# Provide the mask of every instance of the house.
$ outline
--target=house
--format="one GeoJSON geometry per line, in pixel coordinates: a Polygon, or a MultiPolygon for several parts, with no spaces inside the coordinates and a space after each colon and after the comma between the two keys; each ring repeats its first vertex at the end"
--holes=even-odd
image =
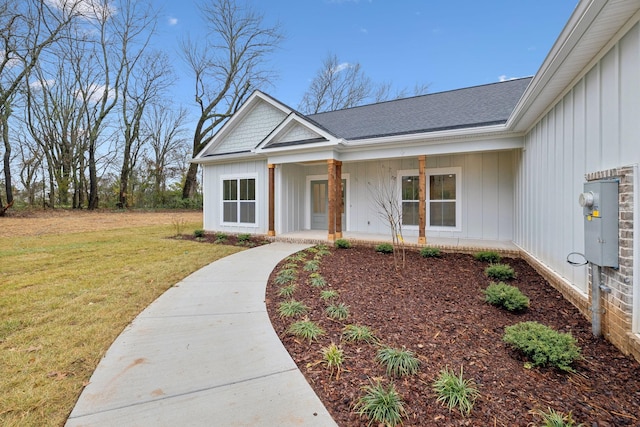
{"type": "Polygon", "coordinates": [[[390,188],[403,210],[403,235],[416,244],[435,242],[485,242],[487,246],[507,244],[528,261],[589,318],[593,307],[601,316],[601,333],[622,350],[640,360],[640,271],[634,255],[638,253],[640,236],[632,228],[638,221],[640,142],[640,0],[581,0],[537,73],[532,77],[432,94],[349,109],[305,116],[261,92],[255,92],[193,161],[203,165],[204,223],[205,230],[285,236],[305,230],[320,230],[329,242],[351,233],[359,236],[389,234],[388,226],[376,210],[377,188],[390,188]],[[615,180],[619,192],[617,222],[618,241],[616,266],[597,267],[603,287],[591,286],[590,266],[567,263],[570,253],[584,253],[589,237],[585,232],[587,218],[578,200],[586,181],[615,180]]]}

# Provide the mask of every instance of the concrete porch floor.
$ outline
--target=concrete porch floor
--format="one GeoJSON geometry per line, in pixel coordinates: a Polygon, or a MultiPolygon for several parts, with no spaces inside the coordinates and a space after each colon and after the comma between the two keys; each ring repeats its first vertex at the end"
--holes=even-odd
{"type": "MultiPolygon", "coordinates": [[[[506,254],[519,255],[520,251],[518,247],[511,241],[502,241],[471,239],[432,237],[427,237],[427,241],[426,245],[419,245],[417,236],[404,237],[405,245],[412,247],[418,247],[427,246],[436,247],[443,250],[450,251],[472,253],[481,250],[494,250],[506,254]]],[[[278,241],[308,243],[313,244],[328,243],[328,235],[327,231],[321,230],[304,230],[295,232],[278,234],[272,239],[278,241]]],[[[349,232],[343,232],[342,238],[348,240],[353,244],[370,245],[375,245],[382,242],[391,242],[391,236],[389,235],[349,232]]]]}

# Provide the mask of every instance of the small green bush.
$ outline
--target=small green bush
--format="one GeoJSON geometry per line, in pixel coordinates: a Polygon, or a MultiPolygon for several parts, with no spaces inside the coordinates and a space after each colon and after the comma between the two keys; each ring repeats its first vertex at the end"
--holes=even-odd
{"type": "Polygon", "coordinates": [[[326,308],[326,312],[328,316],[332,319],[337,320],[344,320],[348,318],[349,314],[349,310],[348,306],[343,303],[339,303],[337,304],[332,304],[326,308]]]}
{"type": "Polygon", "coordinates": [[[306,261],[303,267],[304,271],[309,271],[313,272],[317,271],[320,267],[319,261],[315,259],[311,259],[313,260],[306,261]]]}
{"type": "Polygon", "coordinates": [[[194,236],[197,238],[203,238],[205,235],[205,230],[203,229],[198,229],[194,230],[194,236]]]}
{"type": "Polygon", "coordinates": [[[338,376],[344,361],[344,351],[340,347],[333,343],[330,344],[330,345],[321,349],[323,356],[324,361],[327,367],[333,372],[336,371],[338,376]]]}
{"type": "Polygon", "coordinates": [[[515,278],[515,273],[514,269],[510,266],[506,264],[492,264],[485,269],[485,273],[489,278],[501,281],[509,280],[515,278]]]}
{"type": "Polygon", "coordinates": [[[276,284],[281,285],[285,285],[289,284],[297,279],[297,272],[293,269],[284,269],[280,271],[279,271],[276,276],[274,280],[276,284]]]}
{"type": "Polygon", "coordinates": [[[320,245],[315,246],[316,251],[315,256],[316,259],[324,256],[330,254],[330,252],[329,248],[325,245],[322,244],[320,245]]]}
{"type": "Polygon", "coordinates": [[[482,262],[486,262],[494,264],[494,263],[498,263],[501,261],[501,257],[497,252],[493,251],[482,251],[474,253],[474,257],[475,259],[482,262]]]}
{"type": "Polygon", "coordinates": [[[320,294],[320,297],[323,301],[327,301],[331,299],[336,298],[339,296],[338,292],[335,290],[322,290],[320,294]]]}
{"type": "Polygon", "coordinates": [[[215,239],[214,243],[221,244],[225,243],[227,241],[228,237],[228,235],[220,232],[221,233],[217,233],[214,235],[215,239]]]}
{"type": "Polygon", "coordinates": [[[440,257],[441,255],[441,251],[437,248],[429,247],[425,247],[420,250],[420,255],[425,258],[434,257],[440,257]]]}
{"type": "Polygon", "coordinates": [[[369,327],[361,325],[350,324],[344,327],[342,335],[346,342],[356,342],[377,343],[378,341],[373,332],[369,327]]]}
{"type": "Polygon", "coordinates": [[[323,287],[326,285],[326,281],[323,276],[322,276],[318,273],[313,273],[309,275],[309,281],[311,285],[312,286],[318,288],[323,287]]]}
{"type": "Polygon", "coordinates": [[[438,396],[437,401],[446,406],[450,411],[455,408],[459,410],[463,416],[468,416],[472,409],[475,401],[480,395],[473,381],[468,379],[464,379],[462,367],[459,376],[452,371],[446,368],[440,372],[439,376],[433,384],[433,389],[438,396]]]}
{"type": "Polygon", "coordinates": [[[351,247],[351,243],[348,240],[344,239],[337,239],[334,243],[335,247],[341,249],[347,249],[351,247]]]}
{"type": "Polygon", "coordinates": [[[392,382],[386,389],[378,379],[375,383],[372,380],[370,385],[363,387],[364,395],[359,398],[354,407],[354,409],[358,415],[367,417],[370,420],[368,425],[370,426],[374,423],[382,424],[387,427],[393,427],[402,424],[402,418],[406,416],[406,412],[404,408],[404,403],[401,397],[396,390],[392,382]]]}
{"type": "Polygon", "coordinates": [[[400,377],[407,375],[412,375],[418,372],[420,362],[413,352],[404,348],[403,349],[399,349],[388,347],[384,347],[377,352],[376,360],[386,366],[386,371],[389,376],[400,377]]]}
{"type": "Polygon", "coordinates": [[[238,234],[237,237],[238,242],[245,243],[249,242],[251,239],[251,234],[243,233],[245,234],[238,234]]]}
{"type": "Polygon", "coordinates": [[[310,342],[313,340],[316,340],[321,336],[325,334],[325,332],[322,328],[312,321],[308,320],[303,320],[292,323],[288,329],[289,333],[299,338],[306,339],[310,342]]]}
{"type": "Polygon", "coordinates": [[[393,253],[393,245],[389,243],[381,243],[375,247],[375,251],[379,253],[388,254],[393,253]]]}
{"type": "Polygon", "coordinates": [[[485,301],[493,305],[501,307],[509,311],[515,311],[515,312],[524,310],[529,307],[529,298],[523,294],[517,287],[505,284],[504,282],[499,282],[497,283],[491,283],[484,291],[485,297],[485,301]]]}
{"type": "Polygon", "coordinates": [[[548,413],[540,410],[533,411],[534,414],[542,417],[544,424],[542,424],[542,427],[582,427],[584,424],[577,424],[573,419],[571,411],[566,415],[560,412],[558,412],[548,407],[548,413]]]}
{"type": "Polygon", "coordinates": [[[303,250],[300,252],[296,253],[286,258],[286,261],[291,262],[298,262],[303,261],[306,259],[306,255],[303,250]]]}
{"type": "Polygon", "coordinates": [[[280,302],[279,306],[278,311],[281,317],[292,317],[304,314],[308,311],[308,307],[303,303],[299,301],[293,300],[288,301],[280,302]]]}
{"type": "Polygon", "coordinates": [[[580,348],[577,346],[575,338],[569,333],[560,333],[551,328],[536,322],[528,321],[505,327],[504,341],[522,352],[531,362],[535,366],[552,366],[564,371],[568,371],[572,372],[571,363],[580,357],[580,348]]]}
{"type": "Polygon", "coordinates": [[[296,284],[289,284],[289,285],[281,287],[278,291],[278,295],[281,297],[291,298],[293,295],[297,287],[296,284]]]}

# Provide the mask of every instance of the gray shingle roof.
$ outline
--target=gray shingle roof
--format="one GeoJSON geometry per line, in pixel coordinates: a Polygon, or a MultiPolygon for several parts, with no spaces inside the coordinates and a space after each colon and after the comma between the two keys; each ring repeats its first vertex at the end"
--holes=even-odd
{"type": "Polygon", "coordinates": [[[430,94],[318,114],[308,115],[308,118],[337,137],[351,140],[443,130],[459,129],[501,124],[506,122],[532,78],[528,77],[514,80],[430,94]]]}

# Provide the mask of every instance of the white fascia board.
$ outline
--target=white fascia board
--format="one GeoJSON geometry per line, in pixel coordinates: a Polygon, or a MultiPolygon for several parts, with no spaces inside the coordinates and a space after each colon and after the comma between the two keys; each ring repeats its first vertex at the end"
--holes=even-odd
{"type": "Polygon", "coordinates": [[[256,147],[255,152],[261,152],[266,149],[269,152],[283,148],[287,150],[295,149],[295,144],[287,147],[272,148],[266,147],[266,146],[288,130],[291,125],[295,123],[305,127],[324,138],[327,139],[327,142],[309,144],[314,146],[333,145],[338,144],[341,140],[332,135],[325,130],[320,128],[301,117],[298,114],[291,112],[263,141],[256,147]]]}
{"type": "Polygon", "coordinates": [[[237,123],[241,122],[242,120],[257,104],[261,100],[270,104],[275,108],[279,109],[286,114],[290,114],[291,110],[284,105],[258,90],[255,90],[236,112],[232,115],[216,133],[211,140],[195,157],[192,162],[197,163],[200,159],[204,158],[202,155],[207,152],[229,133],[233,130],[237,123]]]}
{"type": "Polygon", "coordinates": [[[340,155],[331,149],[326,150],[302,153],[300,152],[292,152],[275,155],[269,155],[267,161],[271,164],[305,163],[324,161],[331,159],[337,160],[341,160],[340,155]]]}
{"type": "Polygon", "coordinates": [[[389,144],[396,146],[400,144],[430,143],[433,141],[446,141],[486,139],[492,137],[501,138],[512,135],[512,132],[507,133],[507,128],[503,125],[496,125],[484,127],[449,130],[412,134],[396,135],[387,137],[371,138],[346,141],[344,145],[346,149],[355,148],[366,146],[383,146],[389,144]]]}
{"type": "Polygon", "coordinates": [[[340,160],[345,162],[396,158],[413,157],[421,155],[444,155],[507,150],[520,149],[524,147],[524,136],[512,136],[510,137],[505,137],[481,139],[470,141],[459,140],[455,141],[425,141],[421,144],[403,144],[393,145],[360,147],[357,149],[344,149],[339,152],[340,160]]]}
{"type": "Polygon", "coordinates": [[[243,151],[245,152],[216,155],[214,156],[196,157],[189,162],[203,165],[210,164],[216,164],[232,162],[237,162],[240,160],[254,161],[258,159],[264,158],[264,156],[259,155],[253,152],[247,151],[243,151]]]}

